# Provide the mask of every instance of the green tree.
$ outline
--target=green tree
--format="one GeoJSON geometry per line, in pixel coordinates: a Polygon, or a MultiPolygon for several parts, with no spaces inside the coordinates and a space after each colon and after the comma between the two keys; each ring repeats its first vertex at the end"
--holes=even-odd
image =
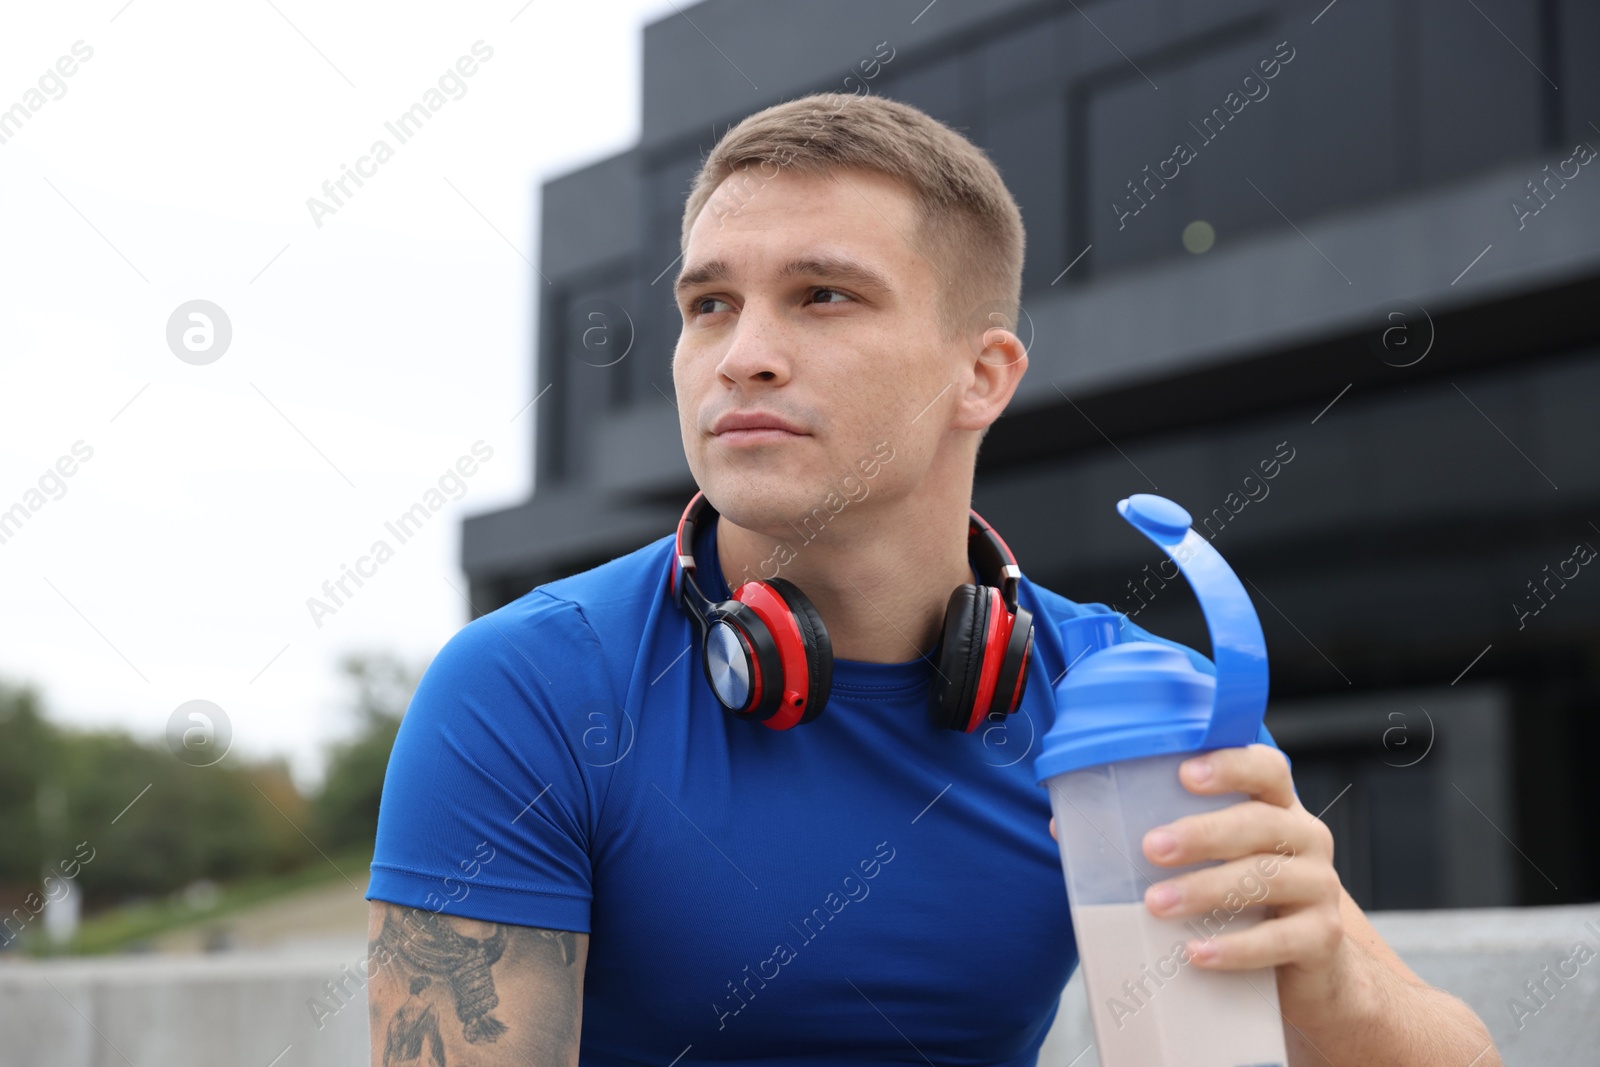
{"type": "Polygon", "coordinates": [[[355,687],[355,711],[359,730],[353,738],[330,746],[325,780],[312,805],[323,848],[332,849],[371,845],[376,833],[379,802],[390,753],[403,715],[421,676],[422,669],[414,668],[392,654],[348,655],[340,665],[355,687]]]}
{"type": "Polygon", "coordinates": [[[277,764],[245,764],[231,756],[212,767],[192,767],[175,758],[162,743],[144,743],[122,732],[102,731],[65,731],[60,778],[68,798],[70,840],[59,844],[65,855],[82,842],[95,852],[78,879],[90,907],[135,897],[164,895],[202,878],[225,881],[256,874],[277,873],[306,861],[315,855],[296,832],[291,839],[276,826],[286,818],[304,820],[304,802],[278,792],[277,809],[265,799],[256,779],[270,782],[284,773],[277,764]]]}
{"type": "Polygon", "coordinates": [[[33,689],[0,683],[0,913],[13,921],[0,935],[0,951],[38,937],[41,900],[58,892],[61,879],[70,879],[83,896],[85,915],[131,899],[163,897],[200,879],[220,881],[287,872],[317,857],[296,826],[310,826],[309,802],[295,788],[282,758],[249,764],[233,754],[211,767],[192,767],[176,757],[161,739],[142,740],[120,730],[61,728],[49,722],[33,689]]]}
{"type": "Polygon", "coordinates": [[[37,695],[30,687],[12,687],[0,681],[0,896],[17,887],[34,885],[45,862],[39,804],[41,786],[49,782],[51,769],[58,759],[58,738],[55,730],[42,716],[37,695]]]}

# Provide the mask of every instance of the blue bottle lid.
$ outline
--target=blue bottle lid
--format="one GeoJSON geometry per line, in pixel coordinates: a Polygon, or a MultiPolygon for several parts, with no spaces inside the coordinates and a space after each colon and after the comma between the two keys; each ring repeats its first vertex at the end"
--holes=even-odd
{"type": "Polygon", "coordinates": [[[1056,774],[1125,759],[1247,745],[1257,740],[1266,704],[1268,675],[1264,637],[1252,604],[1239,579],[1210,543],[1194,531],[1189,513],[1173,501],[1151,494],[1136,494],[1117,503],[1118,513],[1170,557],[1193,589],[1207,623],[1216,671],[1215,676],[1197,670],[1185,652],[1150,641],[1120,641],[1125,615],[1111,614],[1086,615],[1064,621],[1057,626],[1068,658],[1068,671],[1055,688],[1056,719],[1035,762],[1036,779],[1042,782],[1056,774]]]}

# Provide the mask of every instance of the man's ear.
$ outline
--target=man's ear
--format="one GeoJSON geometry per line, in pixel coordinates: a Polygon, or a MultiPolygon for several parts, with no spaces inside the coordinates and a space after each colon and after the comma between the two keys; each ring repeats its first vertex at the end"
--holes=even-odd
{"type": "Polygon", "coordinates": [[[970,358],[971,379],[961,399],[962,412],[958,416],[958,425],[965,429],[981,429],[997,419],[1009,403],[1027,369],[1028,359],[1026,348],[1014,332],[1003,327],[993,326],[974,336],[973,347],[978,350],[970,358]]]}
{"type": "Polygon", "coordinates": [[[998,369],[1004,369],[1014,365],[1019,365],[1015,375],[1019,378],[1026,368],[1027,360],[1026,348],[1013,330],[1002,326],[991,326],[983,330],[978,341],[979,348],[978,359],[998,369]]]}

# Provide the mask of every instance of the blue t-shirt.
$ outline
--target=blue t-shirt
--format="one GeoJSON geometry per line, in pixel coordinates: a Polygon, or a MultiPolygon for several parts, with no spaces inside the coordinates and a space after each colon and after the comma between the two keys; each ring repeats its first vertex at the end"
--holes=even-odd
{"type": "MultiPolygon", "coordinates": [[[[829,704],[816,721],[784,732],[735,719],[715,701],[700,666],[696,627],[667,594],[673,536],[589,570],[545,585],[462,628],[429,665],[404,718],[387,768],[368,898],[482,920],[591,933],[584,984],[580,1063],[588,1065],[759,1061],[777,1067],[856,1061],[1032,1066],[1078,958],[1047,791],[1033,779],[1033,758],[1054,714],[1052,686],[1067,666],[1055,623],[1106,606],[1075,603],[1022,578],[1018,596],[1036,623],[1033,661],[1019,712],[968,735],[931,724],[928,659],[883,663],[835,660],[829,704]]],[[[715,601],[729,596],[716,556],[714,521],[696,543],[700,587],[715,601]]],[[[1134,638],[1170,643],[1130,624],[1134,638]]],[[[1209,673],[1208,658],[1177,644],[1209,673]]]]}

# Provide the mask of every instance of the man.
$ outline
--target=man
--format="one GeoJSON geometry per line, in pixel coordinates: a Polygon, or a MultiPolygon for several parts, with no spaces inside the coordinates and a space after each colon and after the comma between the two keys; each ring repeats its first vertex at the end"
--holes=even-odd
{"type": "MultiPolygon", "coordinates": [[[[432,663],[402,724],[385,785],[372,878],[370,993],[373,1063],[907,1062],[1032,1065],[1077,958],[1046,792],[1032,780],[1031,743],[1053,720],[1052,681],[1068,668],[1056,623],[1105,606],[1077,604],[1020,577],[1013,600],[961,587],[1006,581],[969,551],[969,507],[978,442],[1012,397],[1029,361],[1014,324],[1024,247],[1020,213],[992,165],[971,143],[916,109],[884,99],[821,94],[758,112],[728,132],[705,162],[686,206],[676,295],[683,323],[672,366],[684,448],[704,500],[681,547],[671,530],[643,549],[537,590],[463,628],[432,663]],[[1034,623],[1020,708],[977,649],[997,725],[971,732],[939,702],[965,685],[973,605],[982,603],[992,638],[1034,623]],[[745,612],[786,633],[787,661],[757,639],[717,630],[708,654],[688,581],[712,604],[766,582],[778,600],[748,599],[745,612]],[[728,712],[758,698],[790,728],[728,712]]],[[[1194,945],[1196,968],[1275,967],[1293,1064],[1498,1063],[1483,1023],[1460,1001],[1423,983],[1379,939],[1334,874],[1330,832],[1297,802],[1286,761],[1263,729],[1261,744],[1217,751],[1184,765],[1183,784],[1196,793],[1246,792],[1253,800],[1151,831],[1144,850],[1159,865],[1228,860],[1151,888],[1146,905],[1162,917],[1210,913],[1259,856],[1295,855],[1270,885],[1273,918],[1194,945]]]]}

